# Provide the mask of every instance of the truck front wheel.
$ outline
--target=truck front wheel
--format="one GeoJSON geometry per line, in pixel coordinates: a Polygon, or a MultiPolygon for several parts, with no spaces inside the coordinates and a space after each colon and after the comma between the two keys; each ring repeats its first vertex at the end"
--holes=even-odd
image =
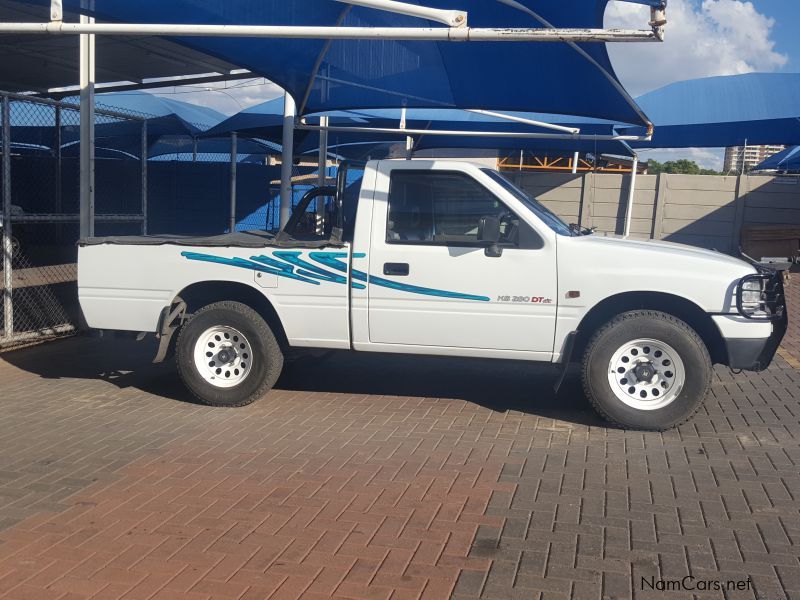
{"type": "Polygon", "coordinates": [[[190,392],[201,402],[210,406],[229,407],[247,405],[264,395],[277,381],[283,367],[283,355],[274,334],[261,316],[251,308],[241,303],[225,301],[208,305],[195,313],[181,329],[177,343],[176,356],[179,374],[190,392]]]}
{"type": "Polygon", "coordinates": [[[700,406],[710,387],[712,371],[712,365],[707,348],[696,332],[682,320],[662,312],[641,310],[620,314],[595,333],[588,344],[583,361],[582,377],[584,389],[588,398],[597,411],[607,420],[624,428],[648,430],[663,430],[679,425],[691,417],[700,406]]]}

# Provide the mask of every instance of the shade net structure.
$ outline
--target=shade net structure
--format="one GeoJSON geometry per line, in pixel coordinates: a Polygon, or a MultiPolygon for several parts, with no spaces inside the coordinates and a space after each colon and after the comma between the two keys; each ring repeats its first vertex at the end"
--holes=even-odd
{"type": "MultiPolygon", "coordinates": [[[[387,39],[349,40],[206,37],[185,37],[170,39],[217,58],[228,60],[274,81],[288,91],[297,102],[300,114],[351,108],[416,107],[487,108],[498,110],[522,110],[610,119],[645,126],[648,121],[618,82],[603,43],[481,42],[392,41],[387,39]]],[[[256,3],[243,0],[192,0],[154,1],[102,0],[92,14],[100,21],[149,24],[270,25],[369,27],[436,27],[426,20],[329,0],[264,0],[256,3]]],[[[573,0],[555,3],[551,0],[428,0],[414,4],[468,11],[470,27],[497,28],[602,28],[607,0],[573,0]]],[[[65,9],[79,11],[81,0],[65,0],[65,9]]],[[[659,5],[661,0],[634,0],[640,4],[659,5]]]]}
{"type": "Polygon", "coordinates": [[[761,163],[754,167],[753,171],[776,171],[780,173],[795,174],[800,173],[800,146],[793,146],[771,156],[761,163]]]}
{"type": "MultiPolygon", "coordinates": [[[[705,78],[674,83],[637,98],[638,103],[656,125],[652,141],[631,143],[636,148],[728,147],[741,145],[778,144],[790,145],[800,143],[800,73],[754,73],[743,75],[705,78]]],[[[623,132],[629,134],[643,134],[644,128],[627,128],[623,132]]]]}
{"type": "MultiPolygon", "coordinates": [[[[490,136],[491,133],[520,133],[553,134],[552,130],[495,116],[454,109],[433,109],[409,108],[405,115],[406,128],[432,132],[414,136],[414,150],[450,149],[455,148],[523,150],[616,154],[629,155],[631,151],[622,142],[586,139],[554,139],[490,136]],[[476,135],[439,135],[434,133],[446,131],[472,132],[476,135]]],[[[283,98],[276,98],[243,110],[226,119],[202,135],[210,137],[226,136],[234,132],[280,144],[283,124],[283,98]]],[[[398,131],[394,133],[334,130],[329,133],[328,146],[332,153],[348,158],[378,157],[392,145],[405,142],[406,133],[398,131]]],[[[402,109],[355,109],[325,112],[330,127],[353,128],[367,127],[397,131],[403,115],[402,109]]],[[[601,135],[614,135],[622,124],[607,120],[525,112],[506,113],[523,119],[579,129],[582,136],[601,135]]],[[[318,132],[299,129],[295,132],[296,154],[307,154],[315,152],[320,144],[318,132]]],[[[320,115],[308,115],[306,121],[311,125],[319,123],[320,115]]]]}

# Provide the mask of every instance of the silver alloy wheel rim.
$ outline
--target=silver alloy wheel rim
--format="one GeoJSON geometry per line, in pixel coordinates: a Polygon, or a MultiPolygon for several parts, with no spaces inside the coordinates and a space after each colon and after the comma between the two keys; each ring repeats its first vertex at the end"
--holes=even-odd
{"type": "Polygon", "coordinates": [[[252,351],[250,343],[244,335],[235,328],[228,326],[213,326],[202,333],[195,344],[194,353],[195,368],[204,380],[217,388],[230,388],[236,386],[246,379],[252,368],[252,351]]]}
{"type": "Polygon", "coordinates": [[[610,361],[608,379],[612,390],[617,398],[627,405],[638,410],[656,410],[669,406],[680,394],[685,384],[685,369],[681,357],[669,344],[653,339],[637,339],[626,343],[615,352],[610,361]]]}

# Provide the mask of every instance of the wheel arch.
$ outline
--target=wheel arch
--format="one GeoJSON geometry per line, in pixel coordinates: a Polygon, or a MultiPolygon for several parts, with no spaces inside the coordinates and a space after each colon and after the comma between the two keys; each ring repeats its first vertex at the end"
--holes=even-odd
{"type": "Polygon", "coordinates": [[[243,283],[222,280],[195,282],[179,292],[175,300],[183,300],[187,306],[187,314],[190,315],[203,307],[215,302],[226,301],[240,302],[256,311],[269,325],[282,348],[286,349],[289,345],[287,336],[281,320],[273,305],[263,293],[253,287],[243,283]]]}
{"type": "Polygon", "coordinates": [[[573,352],[573,357],[578,358],[582,355],[591,337],[597,330],[616,316],[634,310],[654,310],[666,313],[682,320],[695,330],[705,343],[713,363],[727,363],[727,350],[722,335],[710,315],[695,303],[682,297],[662,292],[640,292],[626,292],[607,297],[590,309],[580,322],[573,352]]]}

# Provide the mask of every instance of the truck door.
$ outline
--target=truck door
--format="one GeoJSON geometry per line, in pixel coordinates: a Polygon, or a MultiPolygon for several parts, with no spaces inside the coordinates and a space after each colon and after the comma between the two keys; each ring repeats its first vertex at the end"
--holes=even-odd
{"type": "Polygon", "coordinates": [[[517,215],[524,207],[511,208],[517,200],[492,192],[492,181],[474,166],[449,163],[447,170],[433,167],[433,163],[401,162],[382,161],[379,165],[374,203],[369,256],[368,314],[370,343],[374,344],[516,351],[540,354],[546,360],[553,351],[557,297],[555,238],[541,233],[517,215]],[[501,224],[500,255],[487,251],[485,244],[478,239],[479,222],[484,216],[500,218],[501,224]]]}

